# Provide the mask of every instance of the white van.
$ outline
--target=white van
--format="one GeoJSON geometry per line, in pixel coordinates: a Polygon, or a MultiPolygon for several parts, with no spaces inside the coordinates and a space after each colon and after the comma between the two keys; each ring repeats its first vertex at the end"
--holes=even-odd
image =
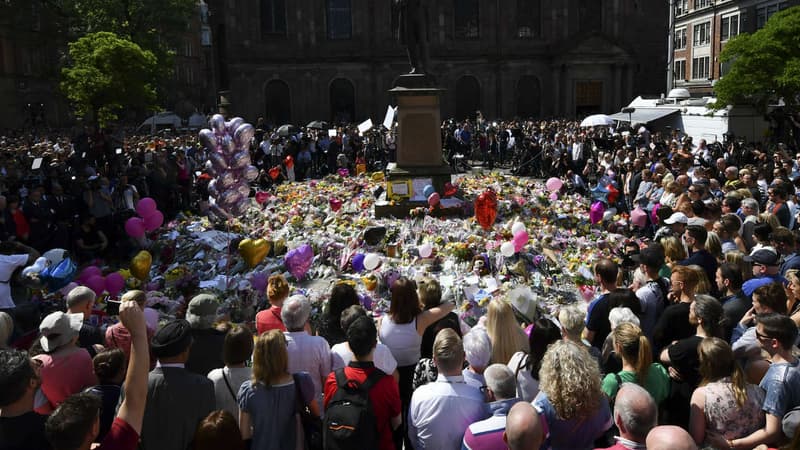
{"type": "Polygon", "coordinates": [[[165,112],[158,113],[146,119],[137,129],[137,133],[144,133],[155,134],[157,131],[169,128],[176,130],[182,126],[182,120],[179,116],[172,112],[167,111],[165,112]]]}

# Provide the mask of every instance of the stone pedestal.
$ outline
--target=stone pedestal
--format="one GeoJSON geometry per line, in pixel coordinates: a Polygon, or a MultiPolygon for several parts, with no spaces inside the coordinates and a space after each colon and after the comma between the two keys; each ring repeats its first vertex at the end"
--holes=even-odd
{"type": "MultiPolygon", "coordinates": [[[[443,158],[441,136],[440,96],[444,90],[436,87],[432,77],[422,74],[410,74],[400,76],[394,88],[389,91],[396,101],[398,126],[397,135],[397,153],[396,162],[387,167],[387,183],[420,180],[429,180],[436,191],[443,195],[445,183],[451,181],[451,168],[443,158]]],[[[392,205],[375,205],[376,217],[394,216],[405,217],[412,208],[427,206],[427,200],[414,196],[412,191],[410,200],[395,200],[392,205]]]]}

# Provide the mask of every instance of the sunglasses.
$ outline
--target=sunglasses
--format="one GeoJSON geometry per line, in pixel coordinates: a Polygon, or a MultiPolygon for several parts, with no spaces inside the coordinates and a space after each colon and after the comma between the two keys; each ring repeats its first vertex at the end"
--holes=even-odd
{"type": "Polygon", "coordinates": [[[765,335],[756,330],[755,333],[757,338],[762,340],[771,339],[775,339],[767,335],[765,335]]]}

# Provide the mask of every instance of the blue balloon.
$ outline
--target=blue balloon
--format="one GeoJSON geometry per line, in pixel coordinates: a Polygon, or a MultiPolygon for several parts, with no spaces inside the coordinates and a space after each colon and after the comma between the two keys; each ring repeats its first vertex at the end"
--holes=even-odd
{"type": "Polygon", "coordinates": [[[363,271],[365,269],[364,264],[365,255],[362,253],[356,253],[352,258],[351,264],[354,271],[359,273],[363,271]]]}
{"type": "Polygon", "coordinates": [[[58,290],[69,284],[75,277],[77,273],[77,265],[68,257],[59,262],[53,269],[51,265],[46,281],[48,289],[53,292],[58,290]]]}
{"type": "Polygon", "coordinates": [[[423,194],[425,198],[431,197],[429,196],[435,192],[435,191],[434,187],[431,185],[426,185],[423,189],[423,194]]]}
{"type": "Polygon", "coordinates": [[[591,196],[592,200],[596,201],[600,201],[604,203],[608,204],[608,196],[609,192],[607,188],[601,184],[598,185],[591,189],[591,196]]]}

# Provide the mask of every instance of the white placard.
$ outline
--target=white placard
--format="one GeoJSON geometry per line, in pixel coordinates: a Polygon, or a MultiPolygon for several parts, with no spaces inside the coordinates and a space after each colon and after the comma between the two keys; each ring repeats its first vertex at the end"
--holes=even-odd
{"type": "Polygon", "coordinates": [[[360,133],[364,133],[369,130],[373,127],[373,123],[371,119],[372,118],[370,118],[358,125],[358,130],[360,133]]]}
{"type": "Polygon", "coordinates": [[[392,183],[392,193],[393,195],[402,196],[407,196],[409,195],[408,188],[408,184],[405,182],[402,182],[398,183],[392,183]]]}
{"type": "Polygon", "coordinates": [[[118,155],[122,154],[122,150],[121,148],[117,148],[115,151],[116,154],[118,155]]]}
{"type": "Polygon", "coordinates": [[[412,180],[413,192],[412,201],[426,201],[427,199],[423,192],[426,185],[432,185],[432,179],[428,178],[416,178],[412,180]]]}
{"type": "Polygon", "coordinates": [[[337,135],[337,130],[335,129],[329,129],[328,132],[328,136],[331,137],[336,137],[337,135]]]}
{"type": "Polygon", "coordinates": [[[31,169],[34,170],[40,169],[43,161],[43,158],[41,157],[34,159],[31,169]]]}
{"type": "Polygon", "coordinates": [[[394,122],[395,110],[390,104],[387,108],[387,109],[383,123],[383,126],[388,129],[391,129],[394,122]]]}

